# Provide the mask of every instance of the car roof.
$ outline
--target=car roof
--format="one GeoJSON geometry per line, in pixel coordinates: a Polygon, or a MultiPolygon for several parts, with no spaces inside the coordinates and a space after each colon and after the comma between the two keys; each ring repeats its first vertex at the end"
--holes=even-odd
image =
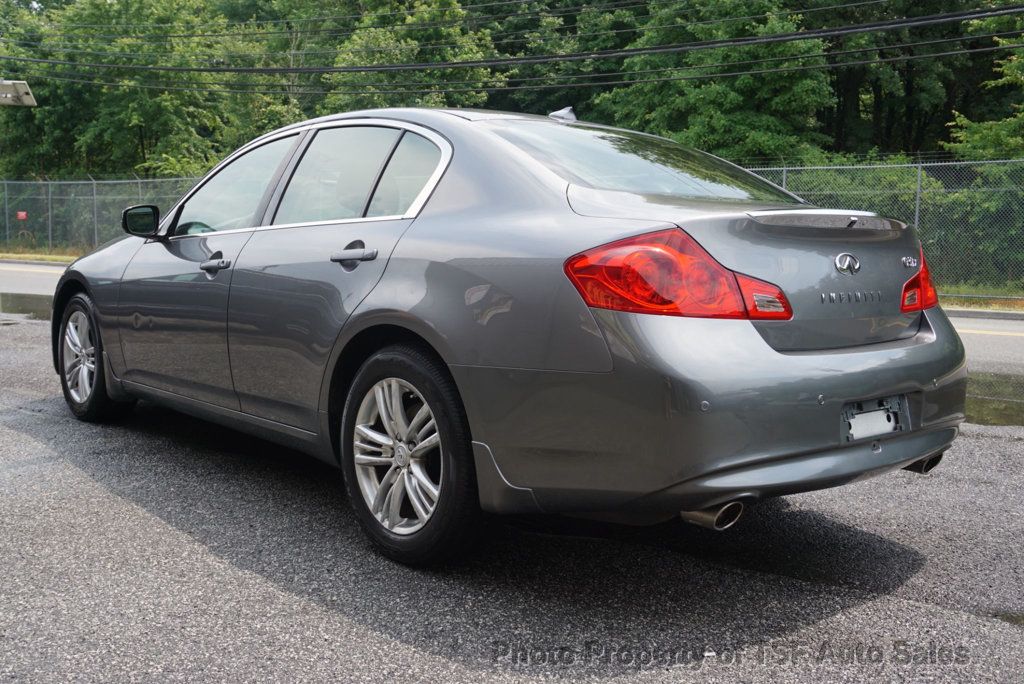
{"type": "Polygon", "coordinates": [[[317,124],[364,118],[393,119],[429,127],[433,124],[442,123],[444,119],[450,117],[453,122],[460,120],[470,122],[485,120],[530,120],[553,121],[548,116],[483,109],[433,108],[409,107],[407,108],[379,108],[336,113],[293,123],[260,136],[248,144],[252,144],[272,135],[317,124]]]}

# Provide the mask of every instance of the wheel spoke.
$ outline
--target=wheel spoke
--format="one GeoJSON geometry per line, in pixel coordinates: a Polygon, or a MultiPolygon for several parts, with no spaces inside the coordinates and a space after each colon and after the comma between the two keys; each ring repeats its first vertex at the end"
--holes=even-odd
{"type": "Polygon", "coordinates": [[[76,330],[80,347],[84,349],[92,346],[91,341],[91,328],[88,316],[83,314],[77,330],[76,330]]]}
{"type": "Polygon", "coordinates": [[[408,424],[407,428],[404,434],[405,439],[412,439],[431,417],[432,415],[430,410],[426,403],[423,404],[416,414],[408,424]]]}
{"type": "Polygon", "coordinates": [[[373,448],[388,447],[392,447],[394,443],[393,439],[387,435],[379,432],[366,425],[356,425],[355,430],[356,434],[380,446],[373,448]]]}
{"type": "Polygon", "coordinates": [[[382,425],[390,438],[394,440],[399,438],[395,431],[386,390],[382,383],[378,383],[373,389],[378,411],[382,425]]]}
{"type": "Polygon", "coordinates": [[[371,512],[377,517],[383,521],[384,506],[387,501],[400,470],[397,466],[392,466],[380,481],[373,500],[370,506],[371,512]]]}
{"type": "Polygon", "coordinates": [[[395,434],[396,438],[404,438],[408,429],[407,418],[402,397],[402,390],[401,386],[397,380],[393,379],[388,381],[391,414],[394,421],[395,434]]]}
{"type": "Polygon", "coordinates": [[[356,454],[354,457],[354,461],[357,466],[389,466],[393,465],[394,461],[393,457],[365,454],[356,454]]]}
{"type": "Polygon", "coordinates": [[[94,375],[89,367],[84,364],[79,374],[79,386],[80,390],[84,390],[81,398],[83,402],[88,397],[91,392],[94,375]]]}
{"type": "Polygon", "coordinates": [[[80,386],[80,377],[82,366],[80,364],[76,365],[67,373],[66,380],[69,390],[78,390],[80,386]]]}
{"type": "Polygon", "coordinates": [[[66,327],[65,338],[69,348],[76,354],[80,354],[82,351],[82,346],[74,323],[70,319],[66,327]]]}
{"type": "Polygon", "coordinates": [[[405,497],[405,482],[404,471],[397,476],[384,505],[386,510],[385,516],[385,520],[388,527],[395,527],[401,520],[401,506],[405,497]]]}
{"type": "Polygon", "coordinates": [[[414,440],[418,443],[423,442],[427,436],[436,430],[436,426],[432,417],[417,433],[414,440]]]}
{"type": "Polygon", "coordinates": [[[438,434],[435,432],[430,436],[418,443],[410,453],[410,458],[421,458],[428,452],[439,445],[440,442],[438,434]]]}
{"type": "Polygon", "coordinates": [[[404,474],[404,483],[406,494],[419,520],[425,522],[429,517],[432,511],[430,503],[424,498],[419,488],[418,482],[408,469],[404,474]]]}
{"type": "Polygon", "coordinates": [[[433,483],[421,462],[413,462],[410,466],[409,470],[417,485],[419,490],[427,496],[431,502],[436,502],[439,495],[439,487],[433,483]]]}

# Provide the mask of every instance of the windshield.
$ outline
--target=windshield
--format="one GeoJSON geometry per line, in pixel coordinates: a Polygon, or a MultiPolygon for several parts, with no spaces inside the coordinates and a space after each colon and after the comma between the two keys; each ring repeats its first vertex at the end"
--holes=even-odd
{"type": "Polygon", "coordinates": [[[666,139],[642,134],[585,125],[537,121],[504,121],[487,124],[495,133],[520,148],[569,182],[596,189],[703,199],[800,204],[798,199],[754,175],[708,154],[688,148],[666,139]]]}

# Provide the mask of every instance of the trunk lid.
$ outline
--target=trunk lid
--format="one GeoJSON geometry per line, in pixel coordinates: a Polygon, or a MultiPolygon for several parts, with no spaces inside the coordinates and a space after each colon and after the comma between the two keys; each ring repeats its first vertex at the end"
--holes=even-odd
{"type": "Polygon", "coordinates": [[[726,268],[773,283],[782,289],[794,309],[791,321],[757,321],[753,323],[770,346],[783,352],[842,348],[891,341],[915,335],[920,327],[921,313],[901,313],[900,302],[903,286],[918,270],[919,244],[912,230],[901,222],[860,211],[825,210],[803,205],[757,205],[711,201],[690,202],[678,198],[592,190],[573,185],[567,194],[571,207],[580,215],[660,220],[678,224],[726,268]]]}

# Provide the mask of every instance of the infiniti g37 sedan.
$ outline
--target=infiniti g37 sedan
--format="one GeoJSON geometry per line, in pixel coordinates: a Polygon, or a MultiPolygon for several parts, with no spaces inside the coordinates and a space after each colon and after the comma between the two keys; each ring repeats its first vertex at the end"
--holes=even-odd
{"type": "Polygon", "coordinates": [[[71,412],[84,421],[111,416],[141,398],[301,449],[340,468],[356,515],[371,540],[388,556],[415,565],[441,561],[464,549],[486,513],[572,513],[644,524],[676,517],[722,530],[758,499],[841,485],[899,468],[928,472],[954,440],[964,416],[966,374],[963,345],[940,308],[921,244],[909,226],[865,212],[823,210],[722,160],[649,135],[567,120],[482,111],[387,109],[330,116],[287,127],[256,139],[224,160],[162,217],[153,205],[125,209],[123,237],[74,262],[56,286],[52,356],[71,412]]]}

